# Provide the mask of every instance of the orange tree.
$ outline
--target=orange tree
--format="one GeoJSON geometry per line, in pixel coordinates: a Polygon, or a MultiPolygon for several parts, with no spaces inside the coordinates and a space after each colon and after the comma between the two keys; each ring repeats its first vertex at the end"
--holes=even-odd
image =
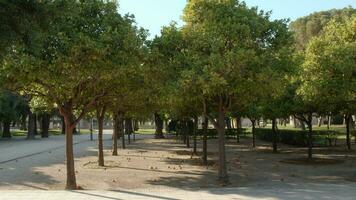
{"type": "Polygon", "coordinates": [[[33,54],[23,45],[14,46],[10,54],[4,59],[1,72],[11,87],[34,96],[42,98],[47,104],[56,106],[64,118],[66,129],[66,138],[67,176],[66,189],[77,189],[73,153],[73,130],[82,117],[92,109],[99,100],[107,94],[105,83],[111,80],[111,76],[115,71],[115,66],[122,66],[128,60],[119,54],[125,51],[123,43],[125,37],[113,37],[129,31],[130,27],[117,12],[116,2],[66,0],[47,2],[46,8],[51,14],[48,19],[48,26],[37,34],[36,46],[41,50],[33,54]],[[112,65],[113,59],[117,65],[112,65]]]}
{"type": "Polygon", "coordinates": [[[218,175],[220,183],[225,184],[229,182],[227,171],[225,149],[225,120],[228,112],[232,110],[233,105],[254,94],[247,91],[246,90],[251,82],[257,90],[261,85],[261,92],[267,91],[262,89],[268,85],[273,89],[268,91],[272,97],[275,91],[275,81],[279,81],[284,74],[278,72],[283,71],[287,66],[283,58],[288,55],[289,50],[292,39],[285,20],[270,21],[269,14],[254,8],[247,7],[245,3],[235,0],[189,0],[185,9],[183,18],[186,24],[183,28],[190,40],[188,49],[192,64],[190,72],[186,78],[187,82],[193,80],[197,80],[192,85],[198,86],[200,92],[198,96],[209,110],[205,114],[213,124],[218,133],[219,139],[218,145],[219,153],[219,171],[218,175]]]}

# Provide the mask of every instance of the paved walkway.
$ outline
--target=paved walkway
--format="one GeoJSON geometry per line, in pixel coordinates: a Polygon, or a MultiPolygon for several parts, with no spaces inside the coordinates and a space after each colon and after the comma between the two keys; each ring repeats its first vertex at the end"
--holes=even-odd
{"type": "Polygon", "coordinates": [[[218,199],[221,200],[235,199],[242,200],[305,200],[311,199],[334,200],[354,200],[356,195],[355,188],[350,186],[336,185],[329,184],[325,185],[319,184],[306,184],[303,188],[293,187],[288,189],[284,187],[278,188],[268,188],[268,186],[259,188],[217,188],[206,190],[201,190],[197,191],[172,188],[157,188],[145,190],[140,189],[134,190],[98,191],[87,190],[71,191],[58,190],[58,191],[31,190],[0,190],[0,200],[27,200],[31,199],[42,200],[98,200],[114,200],[133,199],[138,200],[145,199],[178,200],[195,200],[193,199],[214,200],[218,199]]]}
{"type": "MultiPolygon", "coordinates": [[[[58,135],[56,136],[51,136],[48,138],[38,138],[34,140],[26,140],[25,137],[14,137],[10,140],[0,140],[0,164],[4,164],[9,162],[18,160],[24,158],[30,157],[44,153],[46,153],[49,151],[58,149],[65,148],[65,139],[63,135],[58,135]]],[[[84,134],[82,135],[74,135],[73,140],[75,145],[86,143],[91,143],[87,145],[89,145],[96,142],[97,134],[94,134],[93,137],[94,141],[90,141],[90,134],[84,134]]],[[[112,136],[112,130],[104,130],[104,140],[110,140],[112,136]]],[[[137,139],[153,138],[153,135],[139,135],[135,134],[137,139]]]]}

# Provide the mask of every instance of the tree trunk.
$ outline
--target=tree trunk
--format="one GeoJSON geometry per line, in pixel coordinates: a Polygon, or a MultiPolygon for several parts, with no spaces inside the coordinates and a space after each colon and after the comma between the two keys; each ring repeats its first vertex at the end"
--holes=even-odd
{"type": "Polygon", "coordinates": [[[327,122],[328,120],[327,125],[327,130],[331,129],[330,128],[331,122],[331,117],[329,114],[327,117],[327,122]]]}
{"type": "Polygon", "coordinates": [[[252,140],[253,146],[255,149],[256,145],[256,141],[255,128],[256,120],[252,119],[251,121],[252,125],[252,140]]]}
{"type": "Polygon", "coordinates": [[[215,129],[217,130],[218,134],[218,140],[219,158],[219,162],[218,177],[220,184],[224,185],[228,184],[229,180],[227,172],[226,160],[225,145],[225,115],[222,104],[220,101],[218,117],[218,118],[215,124],[214,122],[215,129]]]}
{"type": "Polygon", "coordinates": [[[194,118],[194,125],[193,140],[193,152],[196,156],[197,152],[197,138],[198,122],[198,118],[196,115],[194,118]]]}
{"type": "Polygon", "coordinates": [[[207,136],[208,124],[209,122],[208,117],[204,116],[204,121],[202,125],[203,131],[203,157],[202,155],[203,164],[206,165],[208,164],[207,159],[207,136]]]}
{"type": "Polygon", "coordinates": [[[297,121],[295,117],[293,115],[293,122],[294,128],[297,128],[297,121]]]}
{"type": "Polygon", "coordinates": [[[113,156],[117,156],[118,154],[118,150],[117,152],[118,146],[118,141],[117,143],[118,137],[119,128],[118,126],[119,124],[118,119],[118,115],[115,111],[113,114],[114,127],[112,140],[112,154],[113,156]]]}
{"type": "Polygon", "coordinates": [[[122,149],[125,149],[126,148],[125,139],[124,123],[124,113],[120,113],[118,117],[119,127],[119,129],[121,137],[122,145],[122,149]]]}
{"type": "Polygon", "coordinates": [[[65,126],[66,128],[64,117],[63,116],[59,117],[61,118],[61,131],[64,136],[65,133],[65,126]]]}
{"type": "Polygon", "coordinates": [[[2,137],[5,138],[11,138],[11,131],[10,133],[11,122],[7,121],[5,122],[3,122],[3,131],[2,135],[3,133],[2,137]]]}
{"type": "Polygon", "coordinates": [[[185,131],[186,135],[187,143],[186,142],[187,148],[190,148],[190,135],[191,133],[190,120],[189,120],[185,122],[186,126],[186,133],[185,131]]]}
{"type": "Polygon", "coordinates": [[[90,119],[90,129],[89,127],[90,131],[90,140],[93,141],[93,119],[90,119]]]}
{"type": "Polygon", "coordinates": [[[27,139],[35,139],[36,131],[36,119],[35,114],[30,111],[28,117],[29,115],[28,120],[28,126],[27,139]]]}
{"type": "Polygon", "coordinates": [[[72,118],[69,114],[69,116],[64,116],[65,126],[66,147],[66,156],[67,160],[66,164],[67,172],[67,176],[66,189],[73,190],[77,189],[76,181],[75,168],[74,163],[73,144],[73,130],[75,126],[76,125],[72,123],[72,118]]]}
{"type": "Polygon", "coordinates": [[[300,121],[301,130],[304,131],[306,130],[305,123],[302,121],[300,121]]]}
{"type": "Polygon", "coordinates": [[[50,117],[50,114],[46,113],[42,115],[41,118],[41,137],[44,138],[48,138],[49,134],[50,117]]]}
{"type": "Polygon", "coordinates": [[[139,125],[138,120],[134,120],[134,131],[138,131],[139,129],[139,125]]]}
{"type": "Polygon", "coordinates": [[[321,127],[323,123],[323,117],[321,115],[318,119],[318,127],[321,127]]]}
{"type": "Polygon", "coordinates": [[[132,119],[130,118],[126,118],[125,121],[125,132],[128,137],[128,143],[131,144],[131,135],[133,131],[132,123],[132,119]]]}
{"type": "Polygon", "coordinates": [[[27,117],[27,114],[25,114],[21,116],[21,126],[20,130],[27,131],[27,125],[26,121],[27,117]]]}
{"type": "Polygon", "coordinates": [[[184,145],[185,144],[187,144],[187,127],[186,122],[187,121],[183,120],[181,122],[181,132],[184,145]]]}
{"type": "Polygon", "coordinates": [[[164,138],[163,133],[163,121],[161,117],[158,113],[156,113],[154,114],[155,120],[155,127],[156,129],[155,134],[155,138],[157,139],[164,138]]]}
{"type": "Polygon", "coordinates": [[[351,143],[350,130],[350,126],[352,122],[351,117],[353,117],[349,114],[347,114],[345,115],[346,129],[346,142],[348,150],[351,150],[351,143]]]}
{"type": "Polygon", "coordinates": [[[312,132],[312,113],[309,113],[308,116],[308,120],[307,118],[308,122],[307,121],[308,125],[308,131],[309,129],[308,134],[308,159],[311,160],[312,158],[313,141],[312,132]]]}
{"type": "Polygon", "coordinates": [[[164,128],[166,132],[167,134],[168,132],[168,121],[166,118],[164,121],[164,128]]]}
{"type": "Polygon", "coordinates": [[[34,131],[35,135],[38,135],[38,128],[37,124],[38,120],[37,122],[38,119],[37,114],[34,113],[34,131]]]}
{"type": "Polygon", "coordinates": [[[106,108],[105,106],[102,107],[97,109],[97,113],[98,127],[98,165],[100,166],[104,166],[104,160],[103,143],[103,127],[104,119],[106,108]]]}
{"type": "Polygon", "coordinates": [[[226,120],[226,125],[227,129],[232,129],[231,120],[231,118],[227,117],[226,120]]]}
{"type": "Polygon", "coordinates": [[[277,123],[276,124],[276,119],[272,119],[272,124],[273,140],[273,153],[277,153],[278,151],[278,145],[277,147],[278,141],[278,134],[276,129],[277,123]]]}
{"type": "Polygon", "coordinates": [[[237,130],[236,135],[237,143],[240,143],[240,133],[242,124],[241,119],[242,118],[238,117],[236,118],[237,124],[237,130]]]}

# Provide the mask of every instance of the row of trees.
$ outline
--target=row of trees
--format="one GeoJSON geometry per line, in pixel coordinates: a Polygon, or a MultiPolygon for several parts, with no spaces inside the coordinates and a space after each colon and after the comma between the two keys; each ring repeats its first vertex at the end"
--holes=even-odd
{"type": "MultiPolygon", "coordinates": [[[[156,126],[156,137],[161,139],[164,118],[178,119],[184,129],[194,120],[196,128],[199,115],[204,118],[203,161],[207,161],[207,142],[206,131],[208,122],[213,124],[219,135],[219,180],[223,185],[228,183],[225,148],[225,138],[226,118],[248,116],[254,124],[260,118],[271,119],[275,130],[277,118],[285,118],[293,114],[309,126],[309,155],[311,159],[312,139],[312,115],[316,113],[320,114],[341,113],[346,115],[348,122],[355,111],[355,20],[354,9],[348,8],[339,18],[331,18],[316,36],[306,43],[304,48],[296,47],[295,36],[288,25],[288,20],[270,20],[270,13],[253,8],[247,7],[245,3],[235,0],[188,0],[183,16],[186,25],[179,27],[174,23],[162,29],[161,35],[150,41],[146,39],[148,32],[136,26],[133,16],[118,14],[116,2],[63,0],[61,1],[3,1],[0,14],[7,16],[2,19],[0,44],[1,48],[0,57],[1,61],[0,80],[5,88],[26,96],[47,109],[58,109],[65,122],[67,169],[67,189],[77,189],[74,166],[73,147],[73,131],[78,122],[86,116],[95,116],[98,121],[98,164],[103,167],[104,159],[102,138],[104,117],[110,115],[114,122],[113,145],[113,155],[117,155],[117,140],[123,132],[123,124],[134,119],[141,119],[154,114],[156,126]],[[9,18],[9,9],[19,14],[14,18],[9,18]]],[[[273,150],[278,150],[275,142],[273,150]]],[[[298,26],[292,24],[292,30],[298,26]]]]}
{"type": "MultiPolygon", "coordinates": [[[[255,147],[255,135],[254,130],[256,121],[262,118],[271,120],[274,133],[273,151],[277,153],[277,119],[285,119],[292,115],[308,126],[308,158],[312,159],[313,138],[312,133],[312,119],[316,116],[325,116],[335,114],[342,114],[345,118],[346,123],[347,147],[351,149],[350,138],[350,126],[355,109],[356,102],[355,83],[355,43],[355,11],[352,7],[340,10],[318,13],[298,20],[289,26],[286,20],[270,20],[270,13],[247,7],[245,3],[233,0],[215,1],[192,0],[187,3],[183,17],[186,25],[179,27],[173,23],[169,26],[163,28],[161,35],[153,40],[150,47],[152,56],[156,59],[155,68],[164,70],[164,76],[159,73],[161,92],[168,103],[166,109],[169,114],[183,123],[188,120],[194,119],[198,116],[203,116],[213,124],[219,135],[219,179],[222,184],[228,183],[225,156],[225,132],[227,118],[249,117],[253,125],[253,143],[255,147]],[[319,30],[310,31],[310,24],[319,30]]],[[[206,153],[205,140],[202,152],[206,153]]]]}

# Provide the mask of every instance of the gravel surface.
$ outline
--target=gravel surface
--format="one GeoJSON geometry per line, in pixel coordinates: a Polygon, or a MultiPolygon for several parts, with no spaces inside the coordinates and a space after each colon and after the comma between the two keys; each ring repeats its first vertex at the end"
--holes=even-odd
{"type": "Polygon", "coordinates": [[[127,149],[119,151],[119,156],[111,157],[111,131],[104,131],[105,167],[97,167],[97,141],[89,141],[89,135],[74,135],[75,164],[78,185],[86,190],[76,191],[64,191],[65,175],[65,145],[63,136],[53,136],[46,139],[26,140],[22,138],[14,138],[10,141],[0,140],[0,199],[105,199],[252,199],[355,199],[356,193],[356,158],[355,151],[345,152],[342,146],[335,149],[315,149],[315,156],[321,159],[333,159],[341,162],[326,162],[309,165],[287,163],[292,158],[305,158],[306,149],[282,146],[279,154],[272,154],[269,144],[258,141],[258,149],[252,149],[250,139],[243,139],[239,145],[234,140],[230,140],[227,145],[227,153],[228,167],[231,184],[226,188],[218,185],[216,179],[216,161],[217,157],[216,140],[209,141],[209,156],[210,162],[208,168],[201,165],[200,157],[192,154],[192,149],[188,149],[179,141],[172,139],[153,140],[153,135],[137,135],[136,140],[127,145],[127,149]]]}

